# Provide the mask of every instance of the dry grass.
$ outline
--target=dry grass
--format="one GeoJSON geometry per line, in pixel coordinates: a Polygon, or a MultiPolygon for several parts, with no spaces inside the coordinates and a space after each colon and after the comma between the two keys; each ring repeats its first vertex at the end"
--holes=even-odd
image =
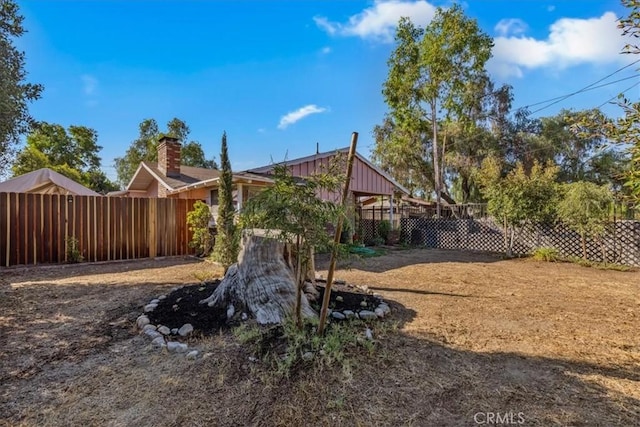
{"type": "Polygon", "coordinates": [[[386,256],[354,261],[337,274],[351,283],[366,284],[392,302],[398,329],[376,325],[376,353],[352,354],[348,365],[299,372],[288,380],[271,375],[262,364],[249,361],[247,350],[226,334],[192,341],[206,357],[193,361],[151,350],[135,332],[134,321],[147,300],[181,283],[191,283],[221,274],[214,265],[190,259],[182,259],[0,271],[0,358],[0,424],[17,425],[207,426],[212,425],[474,425],[473,415],[479,412],[522,413],[528,425],[634,425],[640,416],[640,274],[597,270],[569,264],[551,264],[522,260],[503,261],[492,256],[430,250],[395,251],[386,256]]]}

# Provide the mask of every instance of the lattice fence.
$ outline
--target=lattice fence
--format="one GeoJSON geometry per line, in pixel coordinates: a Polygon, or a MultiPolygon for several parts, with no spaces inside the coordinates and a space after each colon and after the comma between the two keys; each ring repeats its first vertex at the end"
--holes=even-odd
{"type": "MultiPolygon", "coordinates": [[[[492,219],[470,219],[462,220],[415,218],[402,218],[401,223],[402,239],[413,244],[435,248],[500,252],[504,251],[504,232],[492,219]]],[[[629,265],[640,266],[640,221],[622,220],[610,224],[605,235],[598,241],[587,239],[586,248],[588,259],[597,262],[605,261],[629,265]]],[[[564,256],[582,257],[583,252],[581,241],[579,234],[561,225],[546,225],[538,224],[517,230],[514,236],[514,254],[530,254],[535,249],[541,247],[554,247],[564,256]]]]}

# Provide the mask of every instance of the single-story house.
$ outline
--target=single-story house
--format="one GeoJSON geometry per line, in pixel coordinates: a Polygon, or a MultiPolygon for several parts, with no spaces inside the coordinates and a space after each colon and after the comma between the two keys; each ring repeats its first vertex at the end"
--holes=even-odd
{"type": "MultiPolygon", "coordinates": [[[[217,211],[220,174],[219,170],[185,166],[180,164],[180,152],[181,146],[177,139],[165,136],[158,143],[158,163],[142,162],[124,191],[110,193],[109,195],[132,197],[172,197],[204,200],[211,206],[213,211],[217,211]]],[[[365,196],[376,196],[386,198],[392,203],[394,196],[408,195],[409,191],[396,181],[391,176],[358,153],[356,153],[350,186],[350,203],[357,204],[359,199],[365,196]]],[[[272,173],[275,165],[270,165],[233,173],[234,203],[238,210],[242,208],[243,202],[267,186],[273,185],[272,173]]],[[[293,176],[304,178],[326,166],[335,156],[348,153],[348,147],[336,150],[282,162],[289,167],[293,176]]],[[[338,200],[337,194],[326,194],[319,195],[326,200],[338,200]]]]}
{"type": "Polygon", "coordinates": [[[102,195],[88,188],[65,176],[48,168],[43,168],[16,177],[4,182],[0,182],[0,192],[28,193],[60,195],[101,196],[102,195]]]}

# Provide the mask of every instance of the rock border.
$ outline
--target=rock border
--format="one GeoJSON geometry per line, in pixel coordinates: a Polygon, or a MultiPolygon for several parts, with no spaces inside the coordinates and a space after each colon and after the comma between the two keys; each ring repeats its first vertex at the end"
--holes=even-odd
{"type": "MultiPolygon", "coordinates": [[[[194,330],[193,326],[189,323],[185,323],[179,328],[170,329],[169,327],[162,325],[152,325],[147,314],[153,312],[158,305],[162,300],[166,299],[166,295],[161,295],[156,298],[151,299],[148,304],[144,305],[143,312],[136,320],[136,325],[142,335],[149,339],[152,347],[159,350],[174,354],[185,354],[188,360],[196,360],[200,354],[198,350],[190,347],[186,344],[176,340],[178,338],[187,338],[194,330]]],[[[367,286],[351,285],[355,288],[363,292],[376,298],[380,301],[373,311],[365,308],[356,311],[352,310],[337,310],[329,309],[329,321],[338,321],[354,319],[368,320],[369,321],[381,319],[391,314],[391,308],[383,299],[381,295],[370,291],[367,286]]],[[[367,328],[366,333],[367,339],[372,339],[371,330],[367,328]]],[[[346,281],[336,279],[333,283],[346,285],[346,281]]],[[[185,286],[180,286],[170,289],[171,293],[185,286]]],[[[248,316],[243,312],[241,320],[247,320],[248,316]]],[[[320,282],[323,278],[318,278],[320,282]]]]}

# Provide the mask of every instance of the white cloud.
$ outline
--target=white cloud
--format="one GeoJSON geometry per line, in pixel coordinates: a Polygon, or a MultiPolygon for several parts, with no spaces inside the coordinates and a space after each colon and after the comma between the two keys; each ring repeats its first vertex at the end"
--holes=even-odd
{"type": "Polygon", "coordinates": [[[617,28],[616,15],[612,12],[607,12],[600,17],[585,19],[561,18],[551,25],[549,35],[546,40],[540,40],[522,35],[518,36],[513,35],[509,36],[501,35],[494,39],[493,57],[488,64],[490,71],[504,77],[512,76],[521,77],[524,70],[545,67],[566,68],[570,66],[588,63],[601,63],[624,62],[630,59],[619,53],[628,41],[622,37],[621,30],[617,28]]]}
{"type": "Polygon", "coordinates": [[[321,53],[324,54],[328,54],[332,52],[330,51],[332,51],[330,47],[326,46],[321,49],[321,53]]]}
{"type": "Polygon", "coordinates": [[[554,10],[556,9],[555,5],[550,5],[547,7],[547,11],[550,12],[556,11],[554,10]]]}
{"type": "Polygon", "coordinates": [[[86,74],[81,76],[81,78],[83,86],[83,92],[87,95],[91,95],[95,94],[98,84],[98,80],[94,77],[90,75],[86,74]]]}
{"type": "Polygon", "coordinates": [[[289,126],[306,117],[312,114],[322,113],[328,110],[323,107],[319,107],[314,104],[310,104],[288,113],[281,118],[277,128],[284,130],[289,126]]]}
{"type": "Polygon", "coordinates": [[[515,19],[503,19],[496,24],[495,31],[501,36],[516,35],[523,34],[527,28],[527,24],[523,21],[519,19],[515,19]]]}
{"type": "Polygon", "coordinates": [[[396,25],[401,17],[410,17],[413,23],[419,26],[424,26],[430,22],[437,8],[425,0],[412,1],[408,0],[376,0],[373,6],[357,14],[350,17],[346,23],[333,22],[322,16],[317,16],[313,18],[317,26],[331,35],[354,36],[388,42],[392,41],[396,25]]]}

